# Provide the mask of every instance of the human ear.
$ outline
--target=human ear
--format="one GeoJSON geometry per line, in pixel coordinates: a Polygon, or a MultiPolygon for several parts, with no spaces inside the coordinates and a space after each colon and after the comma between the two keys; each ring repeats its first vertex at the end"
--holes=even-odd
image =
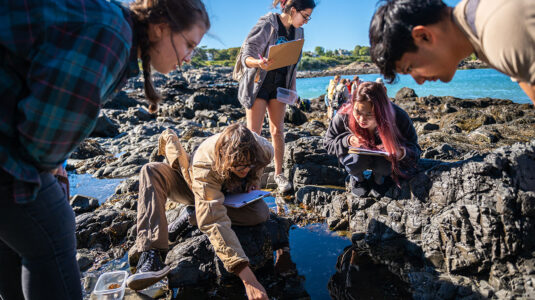
{"type": "Polygon", "coordinates": [[[411,34],[413,39],[416,46],[419,46],[425,44],[431,43],[434,41],[434,37],[432,31],[427,27],[422,25],[418,25],[413,28],[411,34]]]}
{"type": "Polygon", "coordinates": [[[149,38],[152,42],[159,41],[164,35],[164,34],[168,27],[168,25],[164,23],[157,24],[153,24],[149,23],[148,27],[148,32],[149,38]]]}

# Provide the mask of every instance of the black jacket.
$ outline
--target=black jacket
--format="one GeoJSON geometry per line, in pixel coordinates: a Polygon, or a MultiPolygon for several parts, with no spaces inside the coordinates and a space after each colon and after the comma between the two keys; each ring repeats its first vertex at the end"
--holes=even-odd
{"type": "MultiPolygon", "coordinates": [[[[329,154],[336,155],[339,159],[347,155],[349,147],[348,136],[352,135],[349,126],[349,116],[345,114],[337,113],[331,122],[324,138],[324,144],[329,154]]],[[[414,127],[412,121],[406,112],[398,106],[392,103],[395,111],[396,126],[405,140],[402,145],[406,147],[406,155],[400,163],[402,167],[413,165],[418,162],[422,150],[418,144],[418,138],[414,127]]],[[[377,144],[381,144],[382,143],[380,139],[377,130],[375,136],[377,144]]]]}

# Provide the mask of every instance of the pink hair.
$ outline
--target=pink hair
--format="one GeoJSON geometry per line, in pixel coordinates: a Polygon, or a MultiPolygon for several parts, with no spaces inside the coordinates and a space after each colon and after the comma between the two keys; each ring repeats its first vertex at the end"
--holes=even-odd
{"type": "Polygon", "coordinates": [[[349,119],[349,127],[352,133],[367,147],[371,149],[376,149],[375,139],[374,135],[369,133],[367,129],[360,127],[353,114],[353,110],[356,103],[366,101],[371,102],[373,109],[377,126],[377,130],[386,152],[391,155],[393,176],[396,181],[398,176],[406,177],[399,169],[398,162],[396,158],[401,150],[401,142],[406,139],[400,133],[396,125],[395,111],[393,105],[386,94],[385,89],[383,85],[375,82],[363,82],[358,86],[357,90],[352,93],[351,101],[343,105],[340,109],[339,113],[348,115],[349,119]]]}

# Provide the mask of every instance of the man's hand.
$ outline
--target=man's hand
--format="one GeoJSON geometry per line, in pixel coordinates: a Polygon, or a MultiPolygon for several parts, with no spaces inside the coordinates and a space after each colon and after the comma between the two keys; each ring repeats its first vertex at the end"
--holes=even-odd
{"type": "Polygon", "coordinates": [[[269,300],[267,293],[262,285],[258,281],[249,266],[247,266],[239,273],[239,277],[241,278],[245,288],[247,296],[249,300],[269,300]]]}

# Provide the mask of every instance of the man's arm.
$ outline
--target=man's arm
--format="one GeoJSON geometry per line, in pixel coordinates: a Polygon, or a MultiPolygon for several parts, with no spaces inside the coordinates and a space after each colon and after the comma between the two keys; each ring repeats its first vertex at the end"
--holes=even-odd
{"type": "Polygon", "coordinates": [[[533,104],[534,106],[535,104],[535,85],[533,84],[528,83],[524,82],[519,82],[519,84],[522,89],[528,96],[531,100],[533,104]]]}

